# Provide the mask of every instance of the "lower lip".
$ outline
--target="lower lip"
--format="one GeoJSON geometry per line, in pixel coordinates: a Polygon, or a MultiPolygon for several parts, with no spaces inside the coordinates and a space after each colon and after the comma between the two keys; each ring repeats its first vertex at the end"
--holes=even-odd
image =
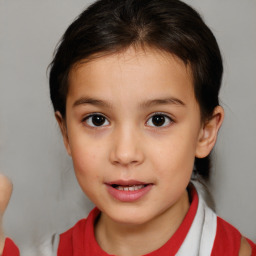
{"type": "Polygon", "coordinates": [[[140,199],[145,195],[151,190],[152,186],[150,183],[149,185],[145,186],[145,187],[138,190],[131,191],[127,191],[119,190],[114,188],[110,185],[107,185],[107,189],[110,195],[116,199],[122,202],[131,202],[136,201],[140,199]]]}

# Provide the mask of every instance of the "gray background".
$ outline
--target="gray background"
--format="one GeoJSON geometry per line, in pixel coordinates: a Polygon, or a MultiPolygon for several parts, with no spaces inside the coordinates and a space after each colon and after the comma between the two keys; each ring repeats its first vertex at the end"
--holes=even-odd
{"type": "MultiPolygon", "coordinates": [[[[92,206],[79,189],[73,174],[71,159],[66,155],[50,103],[46,69],[51,60],[54,48],[66,28],[75,17],[92,1],[78,0],[0,0],[0,171],[9,176],[14,184],[14,193],[5,217],[5,225],[6,233],[16,241],[22,251],[32,247],[37,242],[43,240],[45,236],[54,232],[61,232],[70,227],[79,219],[86,216],[92,206]]],[[[220,133],[217,145],[214,151],[214,163],[211,189],[216,202],[218,214],[236,226],[245,235],[256,241],[256,90],[256,0],[186,0],[199,11],[216,36],[223,54],[225,73],[220,98],[226,114],[225,121],[220,133]]]]}

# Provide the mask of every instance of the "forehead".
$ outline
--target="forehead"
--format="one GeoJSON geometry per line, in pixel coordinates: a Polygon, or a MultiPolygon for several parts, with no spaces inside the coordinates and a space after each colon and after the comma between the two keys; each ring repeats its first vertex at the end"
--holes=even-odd
{"type": "Polygon", "coordinates": [[[190,97],[194,98],[193,81],[191,69],[189,65],[185,65],[183,61],[177,57],[168,53],[151,48],[141,49],[137,49],[131,47],[124,51],[109,55],[102,56],[89,61],[80,62],[71,69],[69,76],[69,86],[68,97],[79,97],[79,94],[93,93],[97,91],[97,94],[103,97],[115,97],[115,92],[126,94],[127,97],[134,95],[135,91],[139,94],[143,95],[145,93],[151,92],[151,96],[162,97],[167,93],[181,95],[186,98],[190,97]]]}

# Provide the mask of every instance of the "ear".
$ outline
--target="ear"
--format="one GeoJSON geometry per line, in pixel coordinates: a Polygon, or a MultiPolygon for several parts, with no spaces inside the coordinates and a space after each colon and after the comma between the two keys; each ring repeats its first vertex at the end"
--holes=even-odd
{"type": "Polygon", "coordinates": [[[66,123],[64,119],[59,111],[56,111],[55,113],[55,117],[57,121],[60,128],[62,134],[63,140],[66,150],[69,155],[71,155],[71,152],[69,142],[67,131],[66,123]]]}
{"type": "Polygon", "coordinates": [[[203,158],[209,155],[215,144],[217,139],[218,132],[220,128],[224,118],[224,111],[222,107],[221,106],[217,106],[214,110],[212,117],[204,123],[200,131],[198,141],[197,143],[196,154],[195,156],[198,158],[203,158]]]}

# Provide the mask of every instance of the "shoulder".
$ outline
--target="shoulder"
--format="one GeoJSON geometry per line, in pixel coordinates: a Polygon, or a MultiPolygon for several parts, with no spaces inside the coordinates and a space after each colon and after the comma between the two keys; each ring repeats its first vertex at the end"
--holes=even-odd
{"type": "Polygon", "coordinates": [[[73,247],[73,243],[79,239],[82,239],[83,235],[83,231],[85,227],[86,223],[86,219],[81,219],[83,220],[78,221],[74,226],[65,232],[61,234],[59,238],[58,255],[62,256],[67,255],[72,255],[73,247]]]}
{"type": "Polygon", "coordinates": [[[85,242],[90,244],[93,240],[94,234],[94,224],[96,219],[99,215],[100,213],[99,209],[95,208],[89,213],[89,214],[87,218],[79,221],[71,228],[65,232],[61,234],[59,238],[60,238],[57,254],[59,256],[84,255],[85,246],[85,242]]]}
{"type": "Polygon", "coordinates": [[[81,231],[84,227],[86,223],[86,219],[82,219],[80,220],[72,227],[60,235],[62,237],[67,237],[71,235],[71,234],[75,232],[79,232],[80,229],[81,231]]]}
{"type": "Polygon", "coordinates": [[[218,239],[222,241],[223,242],[225,241],[226,243],[234,245],[237,245],[238,241],[240,242],[241,238],[241,233],[233,226],[223,219],[219,217],[217,217],[217,228],[216,239],[218,239]]]}
{"type": "MultiPolygon", "coordinates": [[[[38,245],[36,251],[29,251],[29,255],[55,256],[72,256],[73,254],[73,248],[77,246],[77,241],[78,243],[79,241],[81,245],[81,240],[83,236],[83,232],[86,221],[86,219],[81,219],[83,220],[78,221],[74,226],[63,233],[62,234],[58,234],[56,233],[46,239],[43,239],[39,246],[38,245]]],[[[10,256],[9,254],[5,256],[10,256]]]]}
{"type": "Polygon", "coordinates": [[[86,223],[86,219],[81,219],[83,220],[78,221],[73,227],[64,232],[65,233],[60,234],[60,239],[62,240],[66,240],[72,237],[73,236],[75,235],[73,234],[81,233],[84,228],[86,223]]]}
{"type": "MultiPolygon", "coordinates": [[[[212,213],[213,212],[215,216],[214,221],[211,219],[206,220],[206,226],[209,226],[209,223],[215,223],[214,231],[209,233],[214,233],[212,242],[211,247],[211,256],[217,256],[221,255],[230,256],[238,255],[241,256],[245,256],[249,255],[256,256],[256,246],[253,242],[246,238],[242,236],[238,229],[233,226],[223,219],[219,217],[210,209],[212,213]]],[[[201,184],[198,185],[198,182],[192,182],[199,196],[200,200],[204,202],[204,214],[209,207],[205,202],[205,198],[202,194],[203,189],[201,184]]],[[[206,235],[207,241],[210,239],[206,235]]],[[[209,234],[208,228],[206,233],[209,234]]]]}
{"type": "Polygon", "coordinates": [[[241,240],[240,248],[239,252],[239,256],[251,256],[252,254],[252,248],[248,241],[247,242],[246,238],[242,237],[241,240]]]}
{"type": "Polygon", "coordinates": [[[256,249],[254,244],[249,240],[243,237],[239,231],[233,226],[221,218],[217,216],[217,228],[216,235],[212,252],[212,256],[223,255],[230,256],[234,255],[245,256],[250,256],[251,255],[256,256],[256,254],[254,254],[256,249]]]}

